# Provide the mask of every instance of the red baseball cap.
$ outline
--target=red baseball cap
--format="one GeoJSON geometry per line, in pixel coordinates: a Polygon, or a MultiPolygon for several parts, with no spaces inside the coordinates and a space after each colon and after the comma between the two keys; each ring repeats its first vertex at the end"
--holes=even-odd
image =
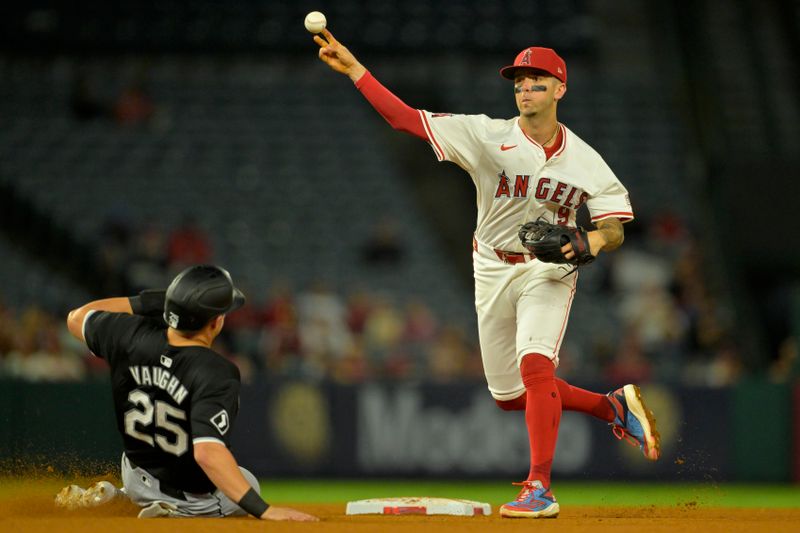
{"type": "Polygon", "coordinates": [[[505,78],[514,80],[516,71],[520,68],[530,68],[544,71],[560,80],[561,82],[566,83],[567,79],[567,73],[565,61],[551,48],[537,47],[529,47],[520,52],[516,57],[513,64],[500,69],[500,74],[505,78]]]}

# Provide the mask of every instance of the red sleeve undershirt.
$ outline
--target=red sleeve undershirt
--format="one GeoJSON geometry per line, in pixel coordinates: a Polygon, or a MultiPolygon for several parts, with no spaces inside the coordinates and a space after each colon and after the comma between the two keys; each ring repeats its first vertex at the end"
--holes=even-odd
{"type": "MultiPolygon", "coordinates": [[[[385,87],[368,71],[355,82],[355,86],[386,121],[395,129],[409,133],[427,142],[429,140],[425,131],[419,110],[410,107],[385,87]]],[[[563,134],[559,128],[558,136],[552,146],[544,148],[547,160],[560,149],[563,142],[563,134]]]]}
{"type": "Polygon", "coordinates": [[[406,132],[427,142],[428,138],[425,132],[419,110],[410,107],[386,88],[367,71],[364,75],[355,82],[355,86],[378,112],[394,129],[406,132]]]}

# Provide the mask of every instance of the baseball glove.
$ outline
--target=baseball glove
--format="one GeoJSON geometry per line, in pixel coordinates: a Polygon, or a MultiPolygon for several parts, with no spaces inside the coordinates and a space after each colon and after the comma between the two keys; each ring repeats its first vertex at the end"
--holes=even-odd
{"type": "Polygon", "coordinates": [[[596,258],[591,254],[587,232],[581,227],[569,227],[552,224],[540,219],[524,224],[520,229],[518,234],[523,246],[535,255],[537,259],[543,262],[561,264],[570,264],[576,267],[590,263],[596,258]],[[571,243],[574,254],[571,259],[567,259],[561,249],[566,243],[571,243]]]}

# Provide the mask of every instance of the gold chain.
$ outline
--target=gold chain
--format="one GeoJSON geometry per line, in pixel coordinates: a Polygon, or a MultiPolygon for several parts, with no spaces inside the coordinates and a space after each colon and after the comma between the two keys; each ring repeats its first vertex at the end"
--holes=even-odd
{"type": "Polygon", "coordinates": [[[541,145],[544,147],[550,144],[555,138],[560,130],[560,125],[559,127],[558,123],[554,133],[548,141],[541,145]]]}

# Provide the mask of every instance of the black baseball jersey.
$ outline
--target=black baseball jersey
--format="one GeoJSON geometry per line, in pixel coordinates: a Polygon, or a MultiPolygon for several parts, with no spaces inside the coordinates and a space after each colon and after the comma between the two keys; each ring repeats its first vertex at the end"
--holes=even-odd
{"type": "Polygon", "coordinates": [[[88,315],[84,323],[84,335],[87,345],[94,354],[107,360],[111,368],[112,391],[118,427],[123,439],[125,453],[132,462],[173,487],[191,493],[213,492],[215,487],[193,458],[193,443],[218,440],[228,446],[232,427],[238,412],[240,377],[238,367],[212,350],[201,346],[177,347],[168,344],[165,325],[162,320],[127,314],[96,311],[88,315]]]}

